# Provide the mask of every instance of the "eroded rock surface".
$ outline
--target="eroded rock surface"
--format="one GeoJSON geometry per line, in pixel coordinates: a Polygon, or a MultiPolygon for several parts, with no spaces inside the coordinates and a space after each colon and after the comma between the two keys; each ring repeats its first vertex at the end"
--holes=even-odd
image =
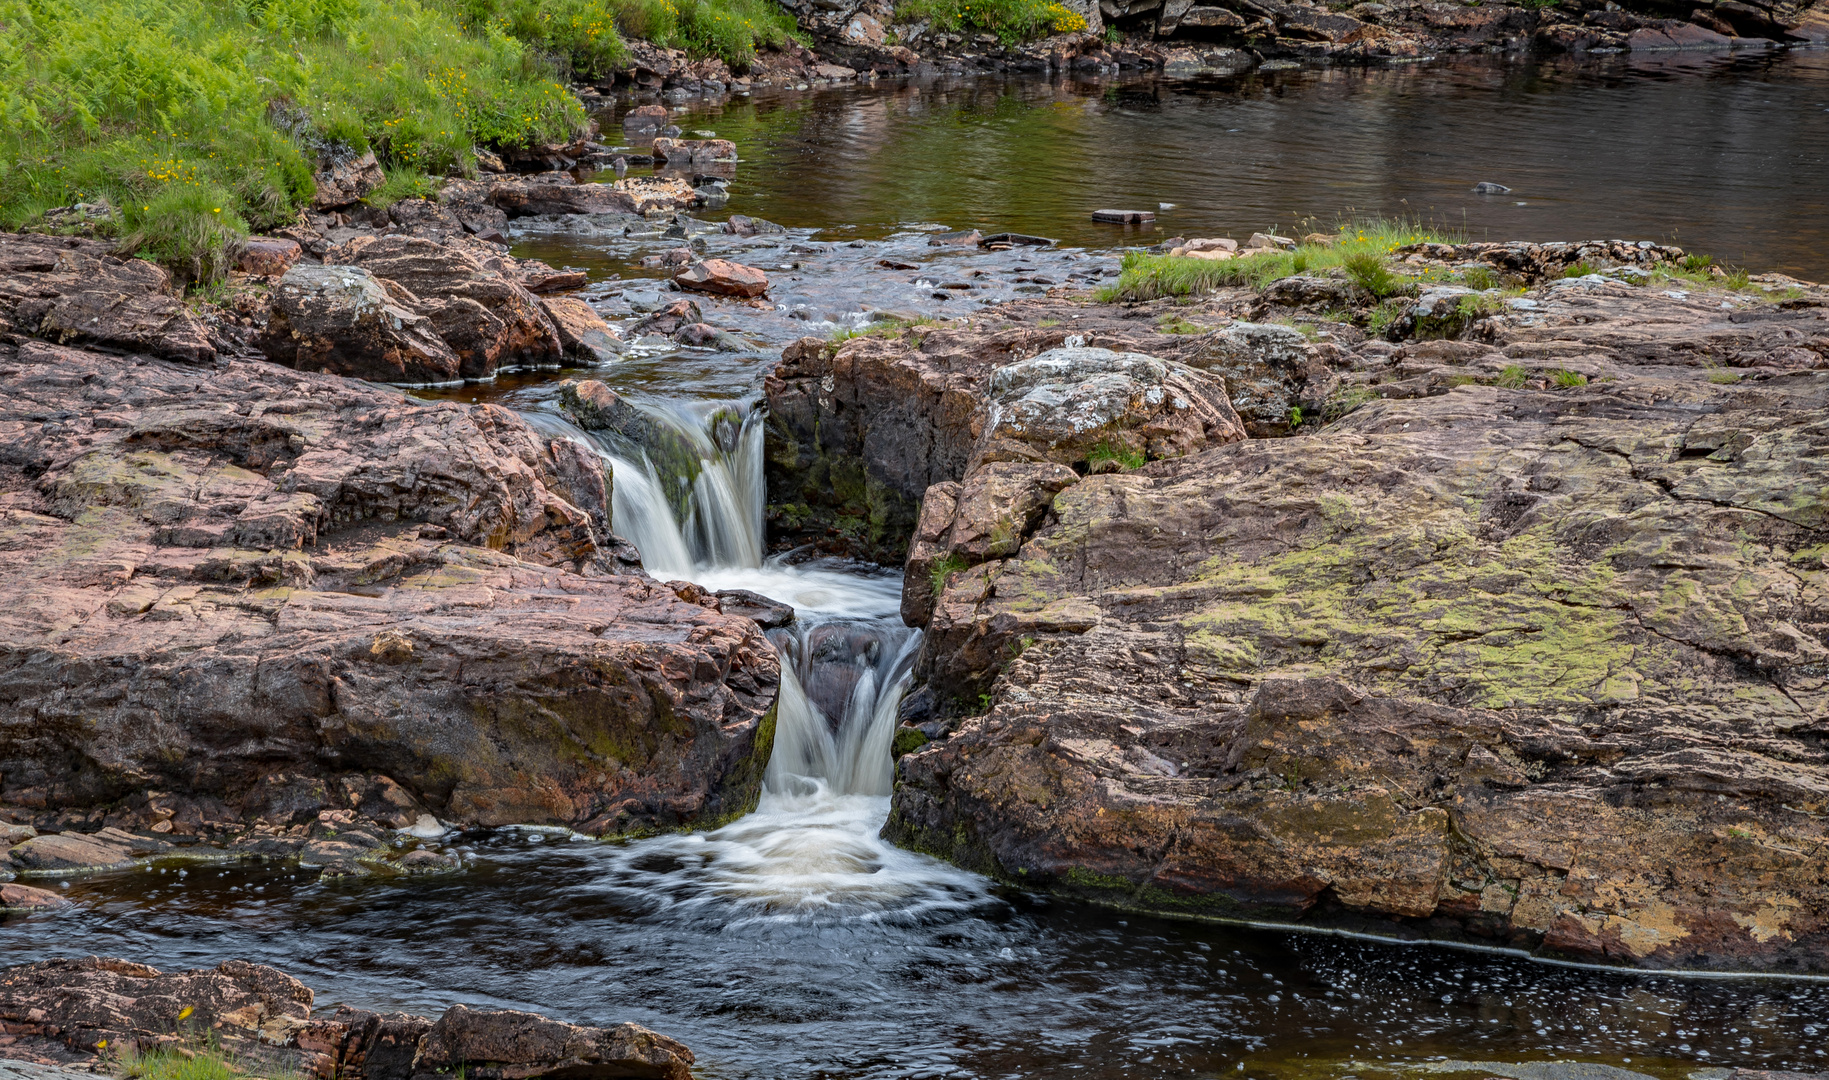
{"type": "MultiPolygon", "coordinates": [[[[1225,443],[1132,469],[1082,474],[1051,491],[968,460],[987,395],[968,364],[941,372],[918,349],[852,343],[834,353],[790,352],[778,374],[785,423],[799,402],[820,401],[821,436],[842,433],[878,475],[965,455],[965,472],[935,480],[916,530],[904,614],[927,627],[922,708],[988,713],[903,759],[888,835],[1002,878],[1131,907],[1207,915],[1294,919],[1510,944],[1548,954],[1653,966],[1829,971],[1829,893],[1817,855],[1829,846],[1829,563],[1829,321],[1815,293],[1778,305],[1719,290],[1650,288],[1598,276],[1556,281],[1443,341],[1316,345],[1348,415],[1302,437],[1225,443]],[[977,543],[985,561],[943,574],[916,573],[1002,522],[1021,542],[977,543]],[[960,512],[976,484],[984,511],[960,512]]],[[[1201,344],[1221,364],[1263,365],[1270,340],[1230,360],[1201,344]]]]}
{"type": "Polygon", "coordinates": [[[214,968],[169,973],[120,959],[93,957],[26,964],[0,970],[0,1019],[19,1052],[18,1040],[64,1048],[94,1058],[162,1047],[186,1048],[206,1041],[242,1058],[273,1063],[309,1076],[394,1080],[463,1074],[490,1080],[534,1080],[541,1077],[594,1080],[689,1080],[695,1055],[681,1043],[630,1022],[606,1028],[568,1024],[525,1012],[452,1006],[437,1021],[406,1014],[384,1014],[343,1007],[328,1019],[312,1020],[313,992],[297,980],[269,966],[230,960],[214,968]]]}
{"type": "Polygon", "coordinates": [[[754,736],[775,695],[776,659],[752,622],[722,614],[632,572],[628,549],[606,533],[608,483],[599,458],[566,440],[546,440],[501,407],[413,402],[396,392],[260,363],[220,362],[207,369],[31,342],[0,352],[0,804],[19,822],[95,811],[152,832],[231,834],[260,822],[289,827],[350,806],[404,828],[424,811],[455,823],[556,822],[605,831],[665,827],[727,816],[750,804],[767,751],[754,736]],[[342,779],[352,773],[390,778],[404,798],[350,794],[342,779]],[[176,793],[192,810],[160,812],[147,793],[176,793]]]}

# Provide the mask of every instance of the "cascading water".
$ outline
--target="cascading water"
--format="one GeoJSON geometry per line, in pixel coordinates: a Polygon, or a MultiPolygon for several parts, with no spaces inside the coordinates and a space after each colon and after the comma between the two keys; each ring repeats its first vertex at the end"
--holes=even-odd
{"type": "Polygon", "coordinates": [[[899,703],[909,681],[921,634],[900,623],[900,574],[820,561],[796,563],[764,556],[763,415],[754,409],[717,404],[679,407],[641,406],[651,438],[647,445],[621,435],[585,434],[548,416],[540,425],[595,445],[614,467],[612,527],[641,551],[645,568],[657,578],[689,580],[713,589],[748,589],[795,607],[796,623],[769,635],[782,659],[774,745],[756,812],[718,830],[639,841],[620,850],[604,886],[620,903],[653,908],[653,913],[728,921],[732,903],[757,914],[909,914],[975,906],[988,898],[981,879],[881,841],[893,776],[891,749],[899,703]]]}

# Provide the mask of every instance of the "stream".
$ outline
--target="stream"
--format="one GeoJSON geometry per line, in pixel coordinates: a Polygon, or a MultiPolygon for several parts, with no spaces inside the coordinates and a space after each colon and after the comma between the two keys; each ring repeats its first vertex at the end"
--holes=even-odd
{"type": "MultiPolygon", "coordinates": [[[[1009,889],[879,839],[893,780],[890,743],[921,635],[899,619],[899,572],[767,550],[760,381],[787,340],[866,325],[880,313],[946,316],[1114,273],[1121,248],[1171,235],[1234,234],[1359,213],[1434,215],[1479,238],[1667,237],[1757,269],[1829,277],[1829,52],[1555,65],[1487,60],[1369,70],[1315,69],[1176,84],[968,83],[865,87],[692,107],[675,122],[737,140],[743,152],[727,209],[781,222],[786,235],[704,238],[713,252],[765,267],[774,279],[769,310],[706,301],[707,319],[736,333],[745,348],[721,353],[644,337],[619,363],[587,371],[527,372],[423,395],[504,403],[548,434],[592,445],[614,468],[614,523],[659,578],[756,591],[796,607],[797,622],[769,633],[784,662],[775,746],[757,811],[717,830],[616,844],[544,828],[503,829],[454,837],[464,870],[420,879],[317,879],[315,871],[252,864],[196,865],[51,882],[78,904],[63,914],[0,924],[5,962],[98,952],[177,969],[237,958],[276,965],[316,989],[319,1002],[435,1014],[453,1002],[530,1009],[578,1023],[640,1022],[688,1044],[706,1078],[1088,1077],[1373,1078],[1470,1068],[1455,1062],[1589,1061],[1674,1080],[1725,1080],[1729,1067],[1829,1071],[1829,980],[1697,977],[1548,965],[1508,954],[1160,919],[1089,908],[1009,889]],[[598,377],[696,450],[696,468],[682,473],[638,445],[571,427],[556,407],[560,377],[598,377]],[[928,246],[938,226],[1031,232],[1062,240],[1048,249],[984,252],[928,246]],[[1085,212],[1101,205],[1163,205],[1155,228],[1093,227],[1085,212]],[[1514,187],[1502,201],[1466,192],[1481,179],[1514,187]]],[[[593,272],[587,298],[623,328],[666,298],[640,261],[680,240],[526,222],[515,252],[593,272]]],[[[1487,1064],[1476,1075],[1555,1080],[1566,1074],[1487,1064]]]]}

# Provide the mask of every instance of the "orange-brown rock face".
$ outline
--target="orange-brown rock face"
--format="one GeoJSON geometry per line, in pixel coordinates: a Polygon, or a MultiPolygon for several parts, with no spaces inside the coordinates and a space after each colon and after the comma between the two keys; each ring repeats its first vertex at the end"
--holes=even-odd
{"type": "Polygon", "coordinates": [[[0,800],[30,815],[103,804],[150,790],[202,798],[219,827],[266,814],[268,777],[381,776],[407,789],[395,802],[460,823],[554,822],[608,831],[672,826],[732,814],[753,800],[766,752],[756,732],[775,695],[776,658],[753,623],[686,600],[637,572],[607,530],[608,480],[598,459],[569,442],[545,440],[500,407],[414,402],[394,392],[258,363],[220,362],[206,369],[29,342],[0,350],[0,800]]]}

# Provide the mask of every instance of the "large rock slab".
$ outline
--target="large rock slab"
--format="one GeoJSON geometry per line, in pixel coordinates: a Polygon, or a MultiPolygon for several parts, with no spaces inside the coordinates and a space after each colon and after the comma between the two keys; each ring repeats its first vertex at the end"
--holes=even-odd
{"type": "Polygon", "coordinates": [[[232,960],[215,967],[168,974],[146,965],[115,959],[91,957],[77,960],[53,960],[0,969],[0,1017],[10,1034],[54,1037],[83,1052],[155,1044],[184,1032],[243,1038],[276,1025],[285,1030],[309,1019],[314,994],[300,982],[271,967],[232,960]]]}
{"type": "Polygon", "coordinates": [[[174,282],[165,269],[144,260],[115,256],[112,245],[92,240],[0,233],[0,336],[39,336],[65,342],[90,343],[192,362],[213,361],[218,351],[206,328],[177,297],[174,282]]]}
{"type": "Polygon", "coordinates": [[[514,1010],[474,1010],[458,1005],[443,1014],[421,1043],[416,1072],[443,1075],[463,1066],[482,1080],[518,1080],[549,1076],[595,1080],[638,1078],[645,1080],[690,1080],[694,1055],[681,1043],[629,1022],[608,1029],[573,1025],[514,1010]]]}
{"type": "Polygon", "coordinates": [[[608,490],[600,459],[567,440],[546,440],[501,407],[412,402],[394,391],[260,363],[219,362],[204,379],[187,367],[29,342],[0,356],[0,805],[75,810],[166,791],[211,807],[205,819],[234,821],[278,773],[321,784],[352,773],[390,778],[407,792],[373,813],[425,811],[453,824],[565,823],[607,832],[666,827],[725,817],[750,805],[768,749],[755,736],[776,692],[775,654],[751,621],[722,615],[630,571],[603,529],[608,490]]]}
{"type": "MultiPolygon", "coordinates": [[[[1548,286],[1479,328],[1486,340],[1410,344],[1386,360],[1369,349],[1356,364],[1384,366],[1372,391],[1406,395],[1365,405],[1315,435],[1233,443],[1067,484],[1016,551],[938,580],[920,669],[932,707],[974,713],[954,735],[902,758],[888,836],[1007,880],[1130,907],[1226,918],[1270,918],[1509,945],[1550,955],[1646,966],[1829,972],[1829,889],[1808,853],[1829,842],[1829,678],[1829,501],[1829,319],[1808,303],[1777,304],[1585,279],[1548,286]],[[1493,385],[1512,367],[1526,372],[1522,389],[1493,385]]],[[[964,484],[930,491],[938,524],[955,523],[964,484]]],[[[834,380],[834,401],[856,392],[834,380]]]]}

